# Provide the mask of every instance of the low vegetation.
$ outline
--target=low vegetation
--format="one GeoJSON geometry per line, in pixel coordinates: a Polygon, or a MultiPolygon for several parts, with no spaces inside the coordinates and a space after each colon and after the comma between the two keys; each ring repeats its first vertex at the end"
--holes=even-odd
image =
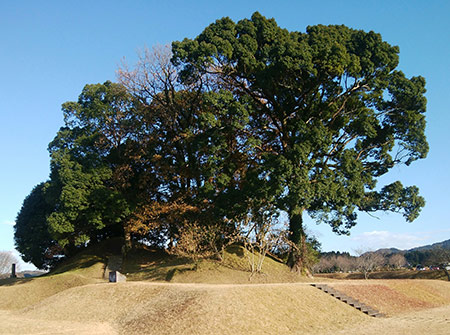
{"type": "Polygon", "coordinates": [[[381,312],[390,316],[402,314],[415,310],[438,307],[450,304],[450,284],[445,282],[430,280],[383,280],[363,281],[353,280],[351,281],[345,281],[333,282],[331,286],[344,293],[375,308],[381,312]]]}
{"type": "Polygon", "coordinates": [[[335,275],[334,278],[347,277],[353,279],[360,277],[359,273],[363,273],[366,280],[369,276],[372,278],[427,278],[431,276],[435,279],[440,278],[450,280],[449,268],[450,266],[450,249],[446,246],[450,240],[437,243],[432,246],[426,246],[409,250],[387,249],[382,249],[375,251],[359,251],[357,256],[353,256],[346,252],[330,252],[322,254],[320,260],[311,267],[315,273],[345,273],[343,276],[335,275]],[[433,272],[427,272],[423,273],[422,270],[433,270],[433,272]],[[420,270],[419,273],[408,271],[409,270],[420,270]]]}
{"type": "Polygon", "coordinates": [[[251,253],[242,246],[237,245],[233,245],[225,249],[220,259],[213,259],[209,258],[201,259],[195,262],[189,258],[184,258],[169,254],[163,250],[142,246],[129,253],[123,263],[122,270],[127,276],[128,280],[140,280],[161,281],[185,283],[256,283],[261,282],[268,283],[305,281],[309,279],[292,272],[282,261],[280,261],[269,255],[263,258],[261,265],[261,271],[257,272],[252,271],[254,268],[253,262],[259,261],[261,255],[251,253]]]}
{"type": "MultiPolygon", "coordinates": [[[[444,270],[426,270],[420,271],[409,269],[396,269],[398,270],[380,271],[376,271],[371,273],[369,278],[372,279],[430,279],[443,280],[448,281],[447,275],[444,270]]],[[[339,272],[332,273],[325,273],[315,274],[315,278],[342,279],[347,279],[351,280],[356,279],[364,279],[364,274],[361,272],[353,272],[349,273],[339,272]]]]}

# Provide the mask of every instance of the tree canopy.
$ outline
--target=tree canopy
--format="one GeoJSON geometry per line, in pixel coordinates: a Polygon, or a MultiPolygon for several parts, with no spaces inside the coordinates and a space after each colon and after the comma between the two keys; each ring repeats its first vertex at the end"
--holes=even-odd
{"type": "Polygon", "coordinates": [[[47,184],[41,183],[34,188],[24,201],[21,209],[17,216],[14,228],[15,232],[14,238],[17,251],[20,253],[24,261],[33,263],[37,268],[46,269],[52,265],[53,257],[53,253],[58,255],[57,244],[52,237],[48,228],[47,217],[51,214],[53,207],[47,200],[44,195],[47,184]]]}
{"type": "Polygon", "coordinates": [[[425,136],[425,80],[421,77],[406,78],[402,72],[397,70],[399,49],[384,42],[379,34],[351,29],[344,26],[313,26],[307,28],[306,33],[290,32],[279,27],[274,20],[255,13],[252,17],[235,23],[228,18],[221,19],[210,25],[196,38],[173,43],[174,62],[182,67],[182,80],[189,82],[206,76],[238,98],[248,98],[251,102],[248,134],[260,142],[260,182],[276,184],[277,207],[289,214],[291,236],[294,243],[299,243],[303,234],[301,213],[306,210],[314,219],[330,224],[335,232],[345,233],[356,224],[357,211],[370,212],[379,210],[401,212],[409,222],[415,219],[425,202],[415,186],[405,187],[399,182],[381,187],[377,186],[377,179],[398,164],[410,164],[415,160],[426,157],[428,146],[425,136]]]}
{"type": "Polygon", "coordinates": [[[199,242],[217,248],[232,236],[265,231],[264,225],[273,223],[279,213],[287,212],[292,249],[289,262],[292,267],[300,268],[305,264],[308,247],[302,219],[305,212],[318,221],[328,223],[336,233],[346,233],[356,224],[358,212],[392,211],[402,213],[408,222],[417,217],[425,202],[415,186],[404,187],[399,181],[386,185],[378,185],[377,181],[397,164],[408,164],[426,157],[428,146],[425,136],[425,80],[421,76],[408,78],[397,69],[399,49],[382,40],[379,34],[352,29],[345,26],[310,26],[303,33],[280,28],[274,20],[255,13],[251,18],[235,22],[228,18],[217,20],[194,39],[186,39],[144,55],[134,69],[119,69],[119,84],[109,82],[85,86],[77,102],[63,103],[65,123],[49,147],[51,155],[51,174],[45,190],[45,199],[52,207],[42,214],[41,227],[46,225],[51,241],[66,250],[114,235],[124,235],[126,240],[141,239],[167,247],[175,247],[188,226],[206,232],[199,242]],[[242,231],[242,221],[252,223],[246,232],[242,231]]]}

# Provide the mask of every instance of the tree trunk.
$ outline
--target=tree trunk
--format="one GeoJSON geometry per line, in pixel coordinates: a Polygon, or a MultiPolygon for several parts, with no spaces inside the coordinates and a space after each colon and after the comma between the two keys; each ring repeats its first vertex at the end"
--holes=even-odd
{"type": "Polygon", "coordinates": [[[302,272],[305,264],[306,248],[306,237],[303,228],[303,222],[302,215],[303,209],[295,206],[290,209],[288,213],[289,217],[289,238],[292,243],[291,250],[289,255],[287,264],[288,264],[293,272],[302,272]]]}
{"type": "Polygon", "coordinates": [[[124,232],[124,244],[122,248],[122,254],[123,258],[126,258],[128,253],[132,248],[132,244],[131,233],[129,229],[129,227],[125,227],[124,232]]]}
{"type": "Polygon", "coordinates": [[[443,268],[443,269],[448,279],[449,282],[450,280],[450,275],[448,271],[444,265],[443,268]]]}

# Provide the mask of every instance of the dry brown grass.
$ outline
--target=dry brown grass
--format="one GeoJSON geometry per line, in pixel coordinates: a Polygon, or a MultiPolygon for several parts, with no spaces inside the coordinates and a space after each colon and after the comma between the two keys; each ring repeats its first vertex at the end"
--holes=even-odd
{"type": "Polygon", "coordinates": [[[117,330],[111,325],[107,323],[95,322],[79,322],[55,320],[41,320],[24,317],[23,315],[6,311],[0,310],[0,334],[36,334],[66,334],[89,335],[108,335],[117,334],[117,330]]]}
{"type": "Polygon", "coordinates": [[[418,335],[422,335],[426,334],[433,335],[446,335],[450,334],[450,305],[412,312],[388,318],[376,319],[372,318],[362,323],[356,324],[350,324],[341,330],[325,333],[327,335],[346,335],[350,334],[367,335],[393,334],[418,335]]]}
{"type": "Polygon", "coordinates": [[[393,334],[424,334],[410,328],[410,323],[423,330],[426,324],[434,330],[431,334],[447,334],[450,326],[449,316],[450,298],[447,283],[439,281],[410,283],[406,281],[371,282],[357,281],[351,285],[347,283],[333,283],[339,290],[352,285],[351,293],[360,292],[363,297],[380,295],[385,300],[393,304],[405,290],[415,297],[407,297],[412,305],[401,313],[395,313],[387,320],[373,319],[330,296],[304,283],[256,284],[176,284],[148,282],[132,282],[115,284],[103,283],[74,287],[47,298],[41,302],[18,311],[0,311],[0,334],[11,327],[13,334],[28,334],[49,333],[52,327],[56,327],[54,333],[83,334],[181,334],[327,334],[344,333],[363,334],[388,333],[393,334]],[[413,305],[417,299],[429,305],[413,305]],[[31,328],[34,323],[39,324],[38,331],[31,328]],[[440,305],[437,310],[428,307],[440,305]]]}
{"type": "Polygon", "coordinates": [[[239,285],[181,284],[167,284],[135,282],[116,284],[97,284],[77,287],[61,292],[15,314],[16,318],[22,317],[26,320],[37,320],[41,323],[61,321],[73,324],[90,324],[94,326],[107,323],[119,333],[134,334],[180,334],[181,329],[183,334],[260,334],[269,332],[275,334],[287,334],[336,330],[342,327],[344,322],[363,322],[367,317],[346,305],[306,284],[261,284],[239,285]]]}
{"type": "Polygon", "coordinates": [[[248,252],[242,246],[232,246],[225,252],[221,261],[210,259],[202,259],[196,266],[189,260],[169,255],[162,251],[144,247],[136,250],[128,256],[123,265],[122,271],[126,274],[129,281],[164,281],[174,283],[214,283],[219,284],[230,283],[241,284],[250,282],[255,283],[296,282],[304,282],[310,279],[291,272],[286,265],[270,257],[266,257],[263,264],[261,273],[251,274],[247,256],[248,252]]]}
{"type": "Polygon", "coordinates": [[[263,267],[263,274],[249,278],[246,256],[240,248],[228,251],[223,262],[202,261],[195,272],[190,264],[184,264],[182,260],[162,254],[136,254],[128,258],[125,268],[130,271],[129,278],[133,280],[147,279],[115,284],[106,283],[102,278],[105,263],[101,257],[84,254],[63,265],[57,273],[34,279],[0,281],[0,334],[187,334],[333,334],[337,333],[370,334],[422,334],[415,329],[432,329],[431,334],[450,333],[448,315],[450,303],[450,282],[430,280],[381,280],[333,281],[328,283],[350,295],[392,316],[386,320],[375,320],[330,296],[308,285],[308,279],[294,275],[282,264],[272,259],[267,259],[263,267]],[[423,312],[426,318],[420,318],[416,311],[423,312]],[[411,330],[410,323],[418,327],[411,330]]]}
{"type": "Polygon", "coordinates": [[[450,282],[427,280],[355,280],[349,281],[337,282],[333,283],[332,286],[344,293],[371,306],[388,315],[398,315],[417,310],[442,306],[450,304],[450,282]]]}
{"type": "Polygon", "coordinates": [[[86,269],[80,269],[65,273],[34,278],[26,279],[4,280],[0,281],[0,309],[6,309],[10,310],[19,309],[35,304],[46,298],[70,288],[103,281],[101,278],[105,264],[99,262],[86,269]]]}

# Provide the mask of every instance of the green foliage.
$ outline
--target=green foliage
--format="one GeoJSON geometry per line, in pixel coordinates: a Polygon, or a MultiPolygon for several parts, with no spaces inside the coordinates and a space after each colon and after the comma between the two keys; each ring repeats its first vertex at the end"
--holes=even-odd
{"type": "Polygon", "coordinates": [[[16,248],[25,262],[30,262],[40,269],[47,269],[55,263],[59,251],[56,242],[50,234],[48,229],[47,218],[52,212],[53,205],[46,196],[46,190],[49,184],[41,183],[35,187],[25,199],[16,219],[16,223],[14,227],[15,232],[14,236],[16,248]]]}
{"type": "MultiPolygon", "coordinates": [[[[421,77],[408,78],[397,69],[399,49],[382,40],[379,34],[333,25],[308,26],[305,32],[289,31],[279,27],[275,21],[254,12],[251,18],[234,23],[230,18],[222,18],[209,26],[196,38],[172,43],[173,57],[161,50],[142,60],[134,71],[120,71],[122,84],[108,83],[85,86],[77,101],[63,103],[64,125],[50,145],[51,175],[45,190],[45,199],[51,206],[41,217],[40,226],[67,255],[82,246],[116,235],[124,235],[128,247],[135,238],[162,245],[176,246],[188,226],[202,232],[212,232],[213,250],[238,231],[238,226],[250,218],[258,225],[258,212],[270,217],[284,211],[288,213],[291,244],[297,248],[302,266],[310,266],[317,257],[303,230],[303,214],[307,211],[316,221],[328,223],[336,233],[346,233],[356,224],[358,212],[390,211],[402,213],[408,222],[416,219],[425,203],[415,186],[405,187],[399,182],[378,186],[377,180],[395,166],[427,157],[428,146],[425,136],[425,80],[421,77]]],[[[290,255],[291,266],[300,264],[290,255]]]]}
{"type": "Polygon", "coordinates": [[[302,233],[301,213],[306,209],[315,219],[328,223],[337,233],[346,233],[356,223],[357,210],[370,212],[378,210],[402,211],[409,222],[415,219],[424,203],[416,187],[405,188],[398,182],[377,190],[377,178],[388,172],[393,166],[403,163],[408,165],[416,159],[425,158],[428,148],[424,133],[425,126],[424,115],[426,103],[423,77],[406,78],[402,72],[395,70],[398,63],[398,49],[383,41],[379,34],[351,29],[344,26],[308,26],[306,33],[290,32],[277,26],[275,21],[256,13],[250,18],[235,23],[228,18],[220,19],[206,28],[196,39],[173,43],[174,62],[183,68],[183,78],[187,81],[206,75],[212,77],[219,86],[229,88],[237,98],[250,100],[249,137],[260,144],[258,167],[259,187],[266,189],[270,186],[279,209],[289,212],[293,241],[297,244],[302,233]]]}
{"type": "Polygon", "coordinates": [[[103,84],[86,85],[77,102],[68,102],[62,105],[66,126],[62,128],[49,146],[51,157],[51,179],[49,185],[49,193],[56,203],[55,209],[48,217],[47,221],[50,232],[62,248],[70,248],[84,245],[88,242],[93,242],[121,231],[122,222],[130,211],[126,196],[126,190],[120,186],[122,181],[115,178],[121,162],[117,158],[125,148],[128,141],[132,141],[132,120],[136,120],[130,97],[122,86],[108,82],[103,84]]]}
{"type": "Polygon", "coordinates": [[[443,267],[447,266],[450,262],[450,250],[442,248],[433,248],[435,249],[419,250],[411,250],[405,253],[405,257],[408,262],[411,266],[415,266],[419,265],[426,266],[439,266],[443,267]]]}

